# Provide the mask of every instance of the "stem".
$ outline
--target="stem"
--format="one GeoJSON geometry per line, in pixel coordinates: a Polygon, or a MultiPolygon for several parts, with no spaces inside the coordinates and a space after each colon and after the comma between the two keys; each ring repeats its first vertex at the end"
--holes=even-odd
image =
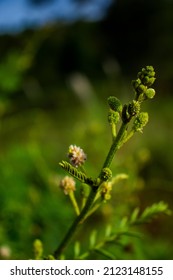
{"type": "Polygon", "coordinates": [[[76,199],[73,191],[72,190],[69,194],[69,196],[75,211],[77,215],[78,217],[80,213],[80,212],[76,199]]]}
{"type": "Polygon", "coordinates": [[[127,128],[127,124],[122,123],[122,124],[117,135],[112,144],[109,151],[103,166],[103,168],[106,168],[110,166],[114,156],[117,150],[120,148],[122,139],[123,139],[124,134],[127,128]]]}
{"type": "Polygon", "coordinates": [[[116,124],[114,122],[111,126],[111,127],[112,136],[113,142],[116,136],[116,124]]]}
{"type": "Polygon", "coordinates": [[[55,250],[54,255],[54,256],[57,260],[59,257],[63,252],[72,238],[74,234],[78,228],[79,225],[82,224],[83,221],[93,202],[97,192],[92,190],[91,190],[90,194],[88,198],[85,206],[82,210],[79,216],[78,215],[72,224],[64,238],[57,249],[55,250]]]}
{"type": "MultiPolygon", "coordinates": [[[[91,189],[91,191],[84,207],[81,212],[79,216],[78,215],[72,224],[64,238],[61,242],[58,248],[55,250],[54,255],[55,258],[58,259],[65,249],[70,241],[77,230],[79,225],[84,221],[92,205],[97,194],[97,191],[100,185],[99,185],[96,187],[91,189]]],[[[112,144],[109,151],[103,166],[103,168],[108,167],[109,167],[117,150],[118,150],[121,145],[121,142],[124,136],[127,126],[127,124],[122,123],[122,124],[117,135],[112,144]]]]}

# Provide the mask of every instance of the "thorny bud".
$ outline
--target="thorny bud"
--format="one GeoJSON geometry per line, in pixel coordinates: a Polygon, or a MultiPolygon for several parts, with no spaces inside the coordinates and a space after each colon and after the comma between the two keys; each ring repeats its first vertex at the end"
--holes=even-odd
{"type": "Polygon", "coordinates": [[[100,178],[104,181],[108,181],[112,176],[112,171],[108,168],[103,168],[101,172],[100,178]]]}
{"type": "Polygon", "coordinates": [[[75,182],[73,178],[68,176],[65,176],[60,182],[60,186],[63,190],[65,194],[66,195],[67,195],[71,192],[75,191],[76,190],[75,186],[75,182]]]}
{"type": "Polygon", "coordinates": [[[109,106],[113,111],[121,113],[122,109],[122,105],[119,99],[114,96],[110,96],[109,98],[108,96],[108,100],[107,98],[109,106]]]}
{"type": "Polygon", "coordinates": [[[102,184],[101,195],[102,197],[105,201],[110,199],[111,198],[111,194],[110,193],[112,189],[112,183],[110,182],[105,182],[102,184]]]}
{"type": "Polygon", "coordinates": [[[75,146],[77,145],[70,145],[69,148],[68,152],[68,156],[72,165],[76,167],[80,166],[80,165],[84,164],[85,161],[87,157],[83,150],[84,149],[80,149],[82,148],[75,146]]]}
{"type": "Polygon", "coordinates": [[[143,132],[143,128],[145,127],[148,122],[149,116],[148,118],[148,113],[146,112],[141,112],[136,118],[134,121],[133,126],[133,130],[136,132],[143,132]]]}

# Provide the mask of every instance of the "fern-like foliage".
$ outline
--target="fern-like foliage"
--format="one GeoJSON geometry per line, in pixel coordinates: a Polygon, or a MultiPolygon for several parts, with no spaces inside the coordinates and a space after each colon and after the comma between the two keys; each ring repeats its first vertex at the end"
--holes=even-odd
{"type": "Polygon", "coordinates": [[[155,203],[149,207],[147,207],[140,215],[140,211],[137,207],[132,213],[130,217],[125,217],[122,219],[120,224],[116,231],[112,229],[112,228],[109,224],[106,228],[105,233],[102,237],[103,238],[98,238],[98,234],[96,230],[93,230],[89,238],[89,249],[85,252],[82,253],[80,243],[77,241],[74,246],[74,258],[77,259],[85,259],[89,257],[93,252],[95,252],[103,256],[108,259],[116,259],[116,251],[115,253],[109,252],[108,247],[111,243],[115,245],[122,246],[121,239],[124,236],[139,237],[137,238],[141,237],[141,234],[130,229],[134,226],[148,222],[149,222],[154,218],[160,214],[165,214],[170,216],[171,212],[168,208],[167,204],[161,201],[162,202],[156,203],[155,203]]]}
{"type": "Polygon", "coordinates": [[[94,181],[93,182],[92,178],[87,177],[83,172],[79,170],[75,167],[66,161],[62,161],[58,164],[71,175],[78,180],[83,183],[84,183],[88,184],[93,185],[94,181]]]}
{"type": "Polygon", "coordinates": [[[171,215],[171,211],[172,210],[168,209],[168,205],[165,202],[161,201],[159,203],[155,203],[152,205],[146,208],[145,209],[140,215],[139,212],[139,208],[136,208],[133,212],[130,218],[129,223],[132,225],[134,225],[146,223],[150,222],[151,220],[160,214],[162,214],[171,215]]]}

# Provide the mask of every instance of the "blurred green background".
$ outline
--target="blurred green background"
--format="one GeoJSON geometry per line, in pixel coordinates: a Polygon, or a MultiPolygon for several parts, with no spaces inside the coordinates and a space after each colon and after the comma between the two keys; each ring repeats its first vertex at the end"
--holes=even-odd
{"type": "MultiPolygon", "coordinates": [[[[115,227],[124,215],[129,215],[137,205],[143,210],[147,205],[163,200],[173,209],[173,186],[172,182],[173,154],[172,144],[173,134],[172,126],[173,114],[173,2],[168,0],[118,0],[113,2],[104,18],[97,21],[76,21],[70,24],[60,23],[48,24],[38,29],[28,29],[16,35],[4,34],[0,36],[0,221],[0,258],[19,259],[28,259],[33,257],[32,246],[34,239],[39,238],[43,241],[46,255],[53,252],[71,223],[75,215],[67,197],[63,194],[58,185],[60,180],[65,174],[58,165],[59,160],[65,159],[70,144],[75,144],[83,148],[87,155],[86,169],[93,177],[98,175],[112,139],[107,121],[107,96],[114,95],[126,103],[134,97],[131,83],[140,69],[147,65],[154,65],[157,79],[155,85],[157,93],[156,98],[143,106],[150,114],[150,121],[142,134],[136,135],[117,155],[112,165],[113,175],[122,172],[129,174],[129,179],[116,187],[113,191],[112,200],[90,219],[77,238],[82,241],[85,250],[87,246],[89,231],[96,226],[102,231],[109,222],[115,227]]],[[[129,238],[122,249],[116,247],[118,259],[173,259],[173,217],[160,216],[150,224],[137,229],[146,235],[142,240],[129,238]]],[[[72,248],[67,257],[72,257],[72,248]]]]}

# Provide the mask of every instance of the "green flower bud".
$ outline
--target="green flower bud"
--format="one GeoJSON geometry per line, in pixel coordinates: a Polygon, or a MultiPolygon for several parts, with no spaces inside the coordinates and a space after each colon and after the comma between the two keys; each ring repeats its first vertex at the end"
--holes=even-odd
{"type": "Polygon", "coordinates": [[[147,76],[152,77],[153,77],[155,76],[155,72],[153,66],[146,66],[144,69],[145,72],[147,76]]]}
{"type": "Polygon", "coordinates": [[[135,90],[138,88],[141,83],[141,80],[139,78],[135,80],[132,80],[132,85],[135,90]]]}
{"type": "Polygon", "coordinates": [[[108,115],[108,122],[111,124],[117,124],[119,120],[120,117],[118,112],[116,112],[110,109],[110,111],[108,115]]]}
{"type": "Polygon", "coordinates": [[[133,100],[130,104],[129,102],[128,108],[128,112],[131,117],[139,113],[140,109],[140,103],[137,101],[133,100]]]}
{"type": "Polygon", "coordinates": [[[112,171],[108,168],[103,168],[101,172],[101,177],[100,175],[101,180],[106,181],[108,181],[112,176],[112,171]]]}
{"type": "Polygon", "coordinates": [[[104,201],[110,200],[111,198],[111,194],[110,194],[112,190],[112,183],[110,182],[105,182],[100,186],[102,187],[101,191],[101,195],[104,201]]]}
{"type": "Polygon", "coordinates": [[[145,94],[148,99],[152,99],[155,95],[155,90],[152,88],[148,88],[145,93],[145,94]]]}
{"type": "Polygon", "coordinates": [[[140,102],[135,100],[132,101],[132,102],[127,105],[125,104],[123,108],[122,115],[122,120],[124,123],[128,123],[131,119],[134,116],[139,113],[140,109],[140,102]]]}
{"type": "Polygon", "coordinates": [[[133,130],[136,132],[143,132],[143,129],[146,125],[148,123],[149,117],[147,112],[141,112],[135,119],[133,125],[133,130]]]}
{"type": "Polygon", "coordinates": [[[148,87],[152,85],[154,82],[156,78],[147,76],[145,76],[142,81],[144,85],[148,87]]]}
{"type": "Polygon", "coordinates": [[[108,103],[111,109],[116,112],[121,112],[122,110],[122,105],[119,99],[114,96],[111,96],[107,98],[108,102],[108,103]]]}
{"type": "Polygon", "coordinates": [[[138,73],[138,77],[141,81],[142,84],[148,87],[149,86],[150,86],[154,83],[155,79],[155,72],[153,67],[151,66],[147,66],[144,68],[142,68],[141,72],[138,73]]]}
{"type": "Polygon", "coordinates": [[[145,93],[147,89],[147,87],[145,85],[141,84],[136,88],[137,95],[138,93],[139,95],[145,93]]]}

